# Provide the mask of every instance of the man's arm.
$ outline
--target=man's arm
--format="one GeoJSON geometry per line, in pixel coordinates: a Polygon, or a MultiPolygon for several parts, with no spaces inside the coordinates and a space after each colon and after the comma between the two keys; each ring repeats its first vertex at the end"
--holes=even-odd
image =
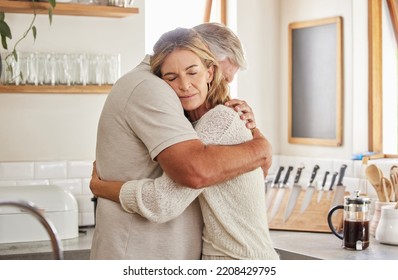
{"type": "Polygon", "coordinates": [[[168,175],[172,179],[178,183],[193,188],[200,188],[211,185],[231,179],[239,175],[253,170],[261,166],[265,176],[272,163],[272,150],[270,144],[257,128],[252,130],[253,136],[253,140],[242,144],[224,146],[220,145],[204,145],[200,140],[192,140],[179,143],[171,146],[159,153],[157,159],[162,168],[168,175]]]}

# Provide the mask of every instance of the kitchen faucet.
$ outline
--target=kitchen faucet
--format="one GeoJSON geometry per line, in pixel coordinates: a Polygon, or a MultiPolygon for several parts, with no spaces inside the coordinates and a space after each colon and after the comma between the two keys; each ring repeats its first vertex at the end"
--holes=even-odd
{"type": "Polygon", "coordinates": [[[50,237],[51,242],[52,246],[54,259],[59,260],[63,260],[64,258],[63,253],[61,247],[61,243],[55,228],[49,220],[47,220],[37,207],[33,203],[21,200],[13,201],[15,200],[0,200],[0,206],[4,205],[5,206],[13,206],[21,208],[28,211],[39,220],[39,221],[45,228],[50,237]]]}

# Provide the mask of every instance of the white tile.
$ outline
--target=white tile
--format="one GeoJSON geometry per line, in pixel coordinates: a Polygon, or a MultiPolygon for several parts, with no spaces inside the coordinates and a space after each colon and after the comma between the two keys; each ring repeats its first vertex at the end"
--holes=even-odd
{"type": "Polygon", "coordinates": [[[356,190],[360,190],[361,186],[360,184],[360,180],[358,178],[352,177],[345,177],[343,181],[344,182],[344,186],[346,186],[346,190],[350,192],[351,194],[356,190]]]}
{"type": "Polygon", "coordinates": [[[4,181],[0,181],[0,187],[4,187],[15,186],[17,185],[16,181],[6,180],[4,181]]]}
{"type": "Polygon", "coordinates": [[[273,155],[272,158],[272,164],[269,170],[269,174],[270,176],[276,173],[278,168],[280,164],[279,158],[281,157],[278,155],[273,155]]]}
{"type": "Polygon", "coordinates": [[[90,195],[75,195],[76,200],[77,200],[79,212],[94,212],[94,204],[92,200],[91,202],[92,196],[90,195]]]}
{"type": "Polygon", "coordinates": [[[35,162],[34,167],[35,174],[35,179],[58,179],[67,178],[67,172],[66,161],[51,161],[49,162],[35,162]]]}
{"type": "Polygon", "coordinates": [[[51,185],[57,185],[61,187],[66,190],[70,191],[72,194],[77,195],[81,195],[82,191],[82,184],[81,179],[54,179],[50,180],[50,182],[51,185]]]}
{"type": "MultiPolygon", "coordinates": [[[[333,160],[333,170],[340,173],[340,170],[343,164],[347,165],[347,167],[345,171],[344,176],[345,177],[352,177],[354,173],[354,161],[350,160],[333,160]]],[[[344,178],[343,177],[343,182],[344,180],[344,178]]],[[[340,175],[339,173],[339,175],[338,178],[340,175]]]]}
{"type": "Polygon", "coordinates": [[[82,212],[84,213],[79,213],[79,226],[91,226],[95,224],[94,221],[94,213],[92,212],[90,213],[86,212],[82,212]]]}
{"type": "Polygon", "coordinates": [[[32,162],[4,162],[0,163],[0,180],[19,179],[33,179],[34,177],[34,163],[32,162]]]}
{"type": "Polygon", "coordinates": [[[67,164],[67,174],[68,178],[84,178],[91,177],[91,175],[93,167],[93,162],[91,161],[68,161],[67,164]]]}
{"type": "Polygon", "coordinates": [[[49,180],[44,180],[44,179],[42,180],[20,180],[16,182],[16,185],[20,186],[35,185],[49,185],[49,180]]]}
{"type": "Polygon", "coordinates": [[[89,188],[91,178],[86,178],[82,179],[82,194],[85,195],[91,195],[92,197],[92,193],[90,187],[89,188]]]}
{"type": "Polygon", "coordinates": [[[353,172],[352,176],[355,177],[361,178],[366,178],[366,174],[365,172],[368,165],[363,163],[362,160],[357,160],[353,161],[353,172]]]}

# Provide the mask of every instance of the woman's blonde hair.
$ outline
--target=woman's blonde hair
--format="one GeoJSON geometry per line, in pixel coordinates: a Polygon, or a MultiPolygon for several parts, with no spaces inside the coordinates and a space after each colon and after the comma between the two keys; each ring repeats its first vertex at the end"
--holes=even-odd
{"type": "Polygon", "coordinates": [[[161,68],[167,56],[175,50],[187,50],[192,52],[198,56],[207,70],[211,67],[214,67],[213,80],[208,85],[208,93],[205,102],[208,109],[215,107],[216,105],[225,103],[229,99],[229,88],[227,83],[223,77],[221,70],[217,61],[204,42],[199,33],[192,29],[184,28],[176,28],[174,30],[164,33],[155,44],[153,48],[153,54],[150,61],[151,69],[152,72],[159,77],[162,78],[161,68]]]}

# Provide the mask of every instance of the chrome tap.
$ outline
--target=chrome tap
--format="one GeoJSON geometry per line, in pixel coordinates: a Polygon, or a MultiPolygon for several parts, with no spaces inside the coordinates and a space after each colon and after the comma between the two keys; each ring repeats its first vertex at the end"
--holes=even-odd
{"type": "Polygon", "coordinates": [[[45,228],[50,237],[51,242],[52,246],[54,259],[59,260],[63,260],[64,258],[63,254],[60,240],[57,232],[55,228],[49,220],[47,220],[37,207],[33,203],[21,200],[0,200],[0,206],[4,205],[5,206],[13,206],[21,208],[27,210],[36,217],[39,221],[45,228]]]}

